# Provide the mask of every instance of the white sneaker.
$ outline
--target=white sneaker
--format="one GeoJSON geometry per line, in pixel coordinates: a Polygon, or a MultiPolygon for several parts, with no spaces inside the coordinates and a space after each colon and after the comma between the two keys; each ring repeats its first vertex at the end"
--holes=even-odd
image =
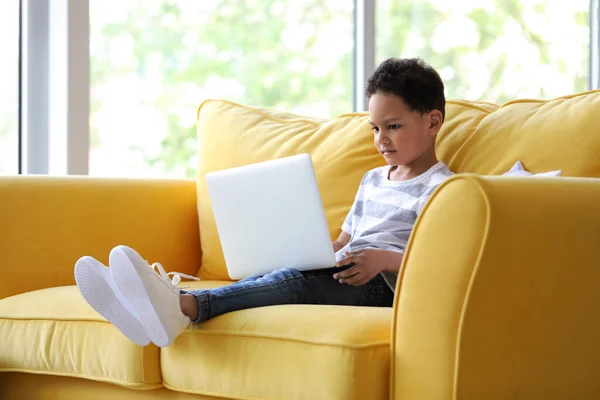
{"type": "Polygon", "coordinates": [[[152,342],[161,347],[167,346],[172,343],[175,338],[181,334],[190,323],[190,319],[181,312],[180,297],[180,292],[177,286],[183,277],[196,280],[199,278],[177,273],[167,273],[159,263],[155,263],[151,266],[134,250],[126,246],[117,246],[111,252],[109,258],[110,270],[119,289],[137,311],[144,329],[152,342]],[[159,273],[154,272],[154,268],[158,268],[159,273]],[[172,281],[168,276],[173,275],[172,281]]]}
{"type": "Polygon", "coordinates": [[[145,346],[149,344],[150,340],[141,323],[136,311],[123,295],[119,291],[116,286],[115,282],[107,267],[92,257],[86,256],[81,258],[77,261],[74,269],[74,273],[77,286],[80,292],[89,305],[96,311],[110,322],[133,342],[141,346],[145,346]]]}

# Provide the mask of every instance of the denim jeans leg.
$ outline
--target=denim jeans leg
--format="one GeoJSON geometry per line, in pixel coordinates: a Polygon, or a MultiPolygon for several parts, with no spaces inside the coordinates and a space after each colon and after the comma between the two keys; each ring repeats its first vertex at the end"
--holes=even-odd
{"type": "Polygon", "coordinates": [[[200,322],[228,312],[250,308],[286,304],[312,304],[316,301],[311,287],[301,273],[294,269],[279,269],[263,276],[251,277],[224,287],[204,290],[197,290],[186,292],[197,297],[199,305],[199,318],[192,322],[200,322]]]}
{"type": "Polygon", "coordinates": [[[199,304],[199,318],[192,322],[200,322],[228,312],[250,308],[286,304],[317,304],[340,305],[390,306],[393,300],[393,293],[387,286],[382,277],[378,276],[365,285],[358,287],[341,284],[333,278],[331,270],[323,271],[312,271],[300,272],[294,269],[279,269],[263,276],[249,277],[228,286],[212,289],[197,290],[185,292],[195,296],[199,304]]]}
{"type": "Polygon", "coordinates": [[[377,275],[364,285],[360,286],[353,286],[346,284],[342,284],[337,280],[333,278],[333,273],[330,268],[326,270],[306,271],[302,273],[310,284],[317,299],[317,304],[357,306],[391,307],[393,303],[394,293],[385,282],[381,275],[377,275]]]}

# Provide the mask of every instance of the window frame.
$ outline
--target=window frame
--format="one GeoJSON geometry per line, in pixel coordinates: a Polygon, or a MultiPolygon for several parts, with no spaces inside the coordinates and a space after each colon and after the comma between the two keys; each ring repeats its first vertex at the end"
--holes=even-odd
{"type": "MultiPolygon", "coordinates": [[[[85,175],[89,174],[90,114],[89,0],[56,0],[50,1],[20,0],[19,115],[19,174],[85,175]]],[[[364,94],[365,82],[375,68],[375,0],[354,0],[354,25],[353,106],[355,113],[367,110],[368,102],[364,94]]],[[[589,89],[600,89],[600,0],[590,0],[590,36],[589,89]]]]}

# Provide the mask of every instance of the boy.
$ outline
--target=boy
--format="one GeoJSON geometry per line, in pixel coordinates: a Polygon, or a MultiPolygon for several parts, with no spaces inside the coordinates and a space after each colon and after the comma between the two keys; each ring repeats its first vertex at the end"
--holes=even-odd
{"type": "Polygon", "coordinates": [[[168,346],[192,322],[200,322],[224,313],[247,308],[284,304],[320,304],[392,307],[397,276],[410,233],[417,216],[434,189],[453,173],[436,157],[435,138],[443,123],[445,114],[444,86],[438,74],[432,67],[417,59],[389,59],[381,64],[367,83],[366,94],[369,99],[369,122],[372,128],[374,143],[388,165],[367,172],[361,183],[353,205],[342,227],[342,232],[333,244],[336,255],[337,266],[354,264],[346,269],[302,272],[284,268],[262,276],[250,277],[226,287],[185,292],[176,288],[182,277],[176,273],[166,274],[160,263],[150,266],[137,252],[125,246],[118,246],[110,252],[109,269],[91,257],[82,257],[75,266],[75,278],[80,291],[89,304],[137,344],[146,345],[151,341],[160,346],[168,346]]]}

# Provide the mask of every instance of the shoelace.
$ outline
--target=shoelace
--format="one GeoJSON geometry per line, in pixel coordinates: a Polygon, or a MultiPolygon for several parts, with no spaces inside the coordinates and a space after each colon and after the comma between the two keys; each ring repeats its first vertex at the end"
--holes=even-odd
{"type": "Polygon", "coordinates": [[[163,279],[171,284],[172,288],[177,289],[180,282],[182,278],[184,278],[198,281],[200,279],[194,276],[187,275],[182,273],[175,272],[171,272],[167,273],[164,268],[160,263],[153,263],[152,265],[148,265],[154,270],[157,270],[163,279]]]}

